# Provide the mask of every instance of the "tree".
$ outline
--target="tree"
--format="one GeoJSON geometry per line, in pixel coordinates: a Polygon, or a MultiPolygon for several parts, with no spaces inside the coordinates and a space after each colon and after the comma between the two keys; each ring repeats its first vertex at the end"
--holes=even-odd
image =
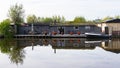
{"type": "Polygon", "coordinates": [[[14,31],[10,25],[10,23],[11,23],[9,19],[5,19],[7,20],[2,20],[4,21],[0,23],[0,34],[4,36],[5,38],[9,38],[13,37],[14,31]]]}
{"type": "Polygon", "coordinates": [[[75,23],[85,23],[86,21],[87,20],[83,17],[75,17],[74,20],[75,23]]]}
{"type": "Polygon", "coordinates": [[[90,22],[98,23],[101,23],[103,21],[100,19],[96,19],[90,22]]]}
{"type": "Polygon", "coordinates": [[[34,15],[28,15],[27,18],[27,23],[34,23],[38,22],[38,18],[33,14],[34,15]]]}
{"type": "Polygon", "coordinates": [[[54,16],[52,17],[53,21],[56,21],[58,23],[64,23],[65,22],[65,18],[62,16],[63,17],[58,16],[54,16]]]}
{"type": "Polygon", "coordinates": [[[20,3],[20,5],[16,4],[12,6],[11,6],[8,12],[8,16],[11,20],[13,23],[18,24],[22,23],[24,21],[23,17],[24,19],[24,12],[23,7],[20,3]]]}
{"type": "Polygon", "coordinates": [[[38,17],[37,20],[39,22],[45,23],[49,23],[53,22],[53,19],[50,17],[44,17],[46,18],[42,17],[38,17]]]}
{"type": "Polygon", "coordinates": [[[43,22],[43,19],[45,18],[38,17],[37,20],[39,22],[43,22]]]}
{"type": "Polygon", "coordinates": [[[108,16],[106,18],[105,16],[102,20],[102,22],[104,22],[115,18],[108,16]]]}
{"type": "Polygon", "coordinates": [[[44,18],[43,22],[48,23],[49,23],[53,22],[52,18],[48,17],[44,18]]]}
{"type": "Polygon", "coordinates": [[[113,18],[120,19],[120,16],[118,15],[113,18]]]}

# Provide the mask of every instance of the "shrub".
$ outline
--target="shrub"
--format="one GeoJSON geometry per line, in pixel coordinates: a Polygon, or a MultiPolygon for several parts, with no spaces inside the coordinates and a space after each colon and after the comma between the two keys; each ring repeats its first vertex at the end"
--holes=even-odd
{"type": "Polygon", "coordinates": [[[4,21],[0,23],[0,35],[4,36],[5,38],[9,38],[13,37],[14,30],[13,30],[11,25],[10,27],[10,21],[11,20],[8,19],[4,20],[4,21]]]}

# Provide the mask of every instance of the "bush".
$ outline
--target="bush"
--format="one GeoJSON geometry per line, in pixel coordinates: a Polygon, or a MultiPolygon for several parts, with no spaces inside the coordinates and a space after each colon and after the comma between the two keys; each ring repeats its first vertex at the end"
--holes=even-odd
{"type": "Polygon", "coordinates": [[[14,30],[12,28],[12,26],[10,26],[10,21],[11,20],[8,19],[4,20],[4,21],[0,23],[0,35],[4,36],[6,38],[12,38],[13,36],[14,31],[13,33],[14,30]]]}

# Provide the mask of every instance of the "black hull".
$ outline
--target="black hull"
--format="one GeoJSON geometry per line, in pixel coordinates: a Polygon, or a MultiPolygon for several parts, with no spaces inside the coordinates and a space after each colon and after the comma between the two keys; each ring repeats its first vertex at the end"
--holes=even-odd
{"type": "Polygon", "coordinates": [[[107,35],[86,35],[87,38],[111,38],[111,36],[107,35]]]}

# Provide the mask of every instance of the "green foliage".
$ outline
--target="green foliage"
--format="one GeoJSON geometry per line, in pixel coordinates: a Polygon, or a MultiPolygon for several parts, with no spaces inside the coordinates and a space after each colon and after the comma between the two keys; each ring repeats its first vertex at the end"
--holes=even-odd
{"type": "Polygon", "coordinates": [[[58,16],[54,16],[52,17],[53,21],[56,21],[58,23],[64,23],[65,22],[65,18],[62,16],[63,17],[58,16]]]}
{"type": "Polygon", "coordinates": [[[113,18],[120,19],[120,16],[118,15],[113,18]]]}
{"type": "MultiPolygon", "coordinates": [[[[24,12],[23,7],[20,3],[20,5],[16,4],[10,7],[8,15],[12,22],[16,24],[20,24],[20,23],[24,22],[24,12]]],[[[27,23],[55,23],[53,22],[60,23],[65,23],[65,19],[62,15],[62,17],[60,16],[46,17],[38,17],[34,15],[28,15],[27,19],[27,23]]],[[[69,22],[70,23],[75,23],[73,24],[78,23],[93,23],[100,22],[104,22],[108,20],[115,19],[120,19],[120,16],[118,15],[113,17],[108,16],[102,19],[98,19],[92,20],[89,21],[84,18],[85,17],[79,16],[75,17],[73,21],[69,22]]]]}
{"type": "Polygon", "coordinates": [[[8,19],[4,20],[4,21],[0,23],[0,35],[2,35],[6,38],[12,38],[14,33],[13,31],[14,31],[10,25],[10,21],[11,20],[8,19]]]}
{"type": "Polygon", "coordinates": [[[40,22],[45,23],[52,23],[53,21],[53,19],[49,17],[44,17],[46,18],[42,17],[38,17],[37,20],[38,23],[42,23],[40,22]]]}
{"type": "Polygon", "coordinates": [[[16,4],[16,5],[11,6],[8,13],[9,18],[10,18],[13,23],[18,24],[22,23],[24,21],[23,16],[24,18],[24,13],[23,6],[21,5],[16,4]]]}
{"type": "Polygon", "coordinates": [[[101,23],[103,21],[100,19],[96,19],[90,22],[98,23],[101,23]]]}
{"type": "Polygon", "coordinates": [[[114,17],[106,16],[108,17],[105,17],[101,20],[104,22],[108,20],[114,19],[114,17]]]}
{"type": "Polygon", "coordinates": [[[47,17],[43,19],[43,22],[48,23],[54,22],[53,21],[53,19],[48,17],[47,17]]]}
{"type": "Polygon", "coordinates": [[[27,23],[42,23],[40,22],[45,23],[54,23],[56,20],[56,23],[64,23],[65,22],[65,18],[62,16],[63,17],[58,16],[48,17],[38,17],[34,15],[28,15],[27,19],[27,23]]]}
{"type": "Polygon", "coordinates": [[[3,54],[4,53],[8,54],[11,50],[10,51],[11,46],[8,39],[1,39],[0,44],[0,50],[3,54]]]}
{"type": "Polygon", "coordinates": [[[87,20],[83,17],[75,17],[74,19],[74,23],[85,23],[86,21],[87,20]]]}
{"type": "Polygon", "coordinates": [[[9,55],[10,60],[13,64],[14,63],[18,65],[19,63],[22,64],[23,62],[24,57],[25,59],[25,54],[24,56],[25,52],[23,48],[24,47],[20,47],[18,44],[17,46],[17,40],[11,39],[12,40],[8,39],[1,39],[0,44],[0,49],[1,53],[3,53],[9,55]]]}
{"type": "Polygon", "coordinates": [[[28,15],[27,18],[27,23],[34,23],[38,22],[38,20],[36,16],[34,15],[28,15]]]}
{"type": "Polygon", "coordinates": [[[16,45],[11,48],[12,49],[10,53],[9,52],[9,57],[12,63],[14,63],[18,65],[18,63],[23,64],[23,60],[25,57],[24,53],[25,55],[25,51],[23,50],[24,49],[19,46],[16,45]]]}

